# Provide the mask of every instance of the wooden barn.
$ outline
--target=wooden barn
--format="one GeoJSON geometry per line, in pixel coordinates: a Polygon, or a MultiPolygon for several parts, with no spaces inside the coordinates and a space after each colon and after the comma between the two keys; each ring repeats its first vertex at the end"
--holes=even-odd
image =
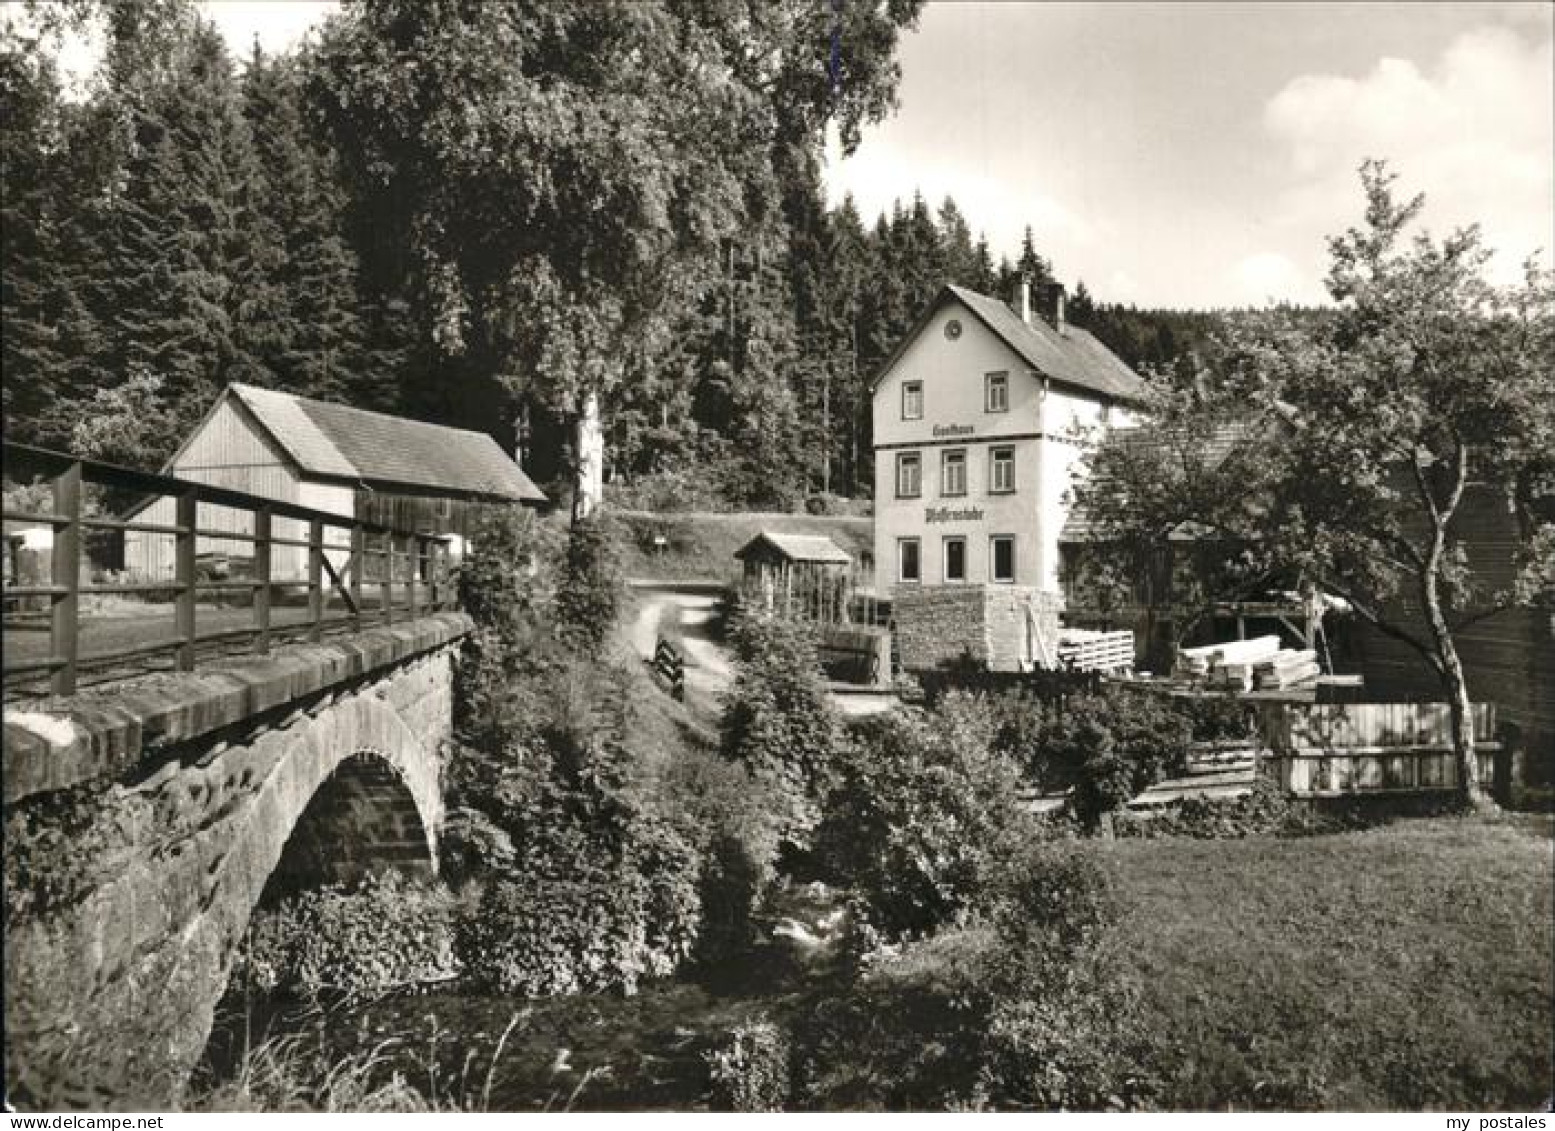
{"type": "MultiPolygon", "coordinates": [[[[234,382],[226,390],[163,468],[162,473],[406,530],[452,535],[455,552],[462,550],[478,508],[495,505],[540,505],[546,498],[489,435],[306,398],[234,382]]],[[[125,535],[124,568],[151,581],[174,576],[173,538],[157,533],[129,532],[125,535]]],[[[251,533],[251,514],[203,505],[198,523],[203,530],[251,533]]],[[[276,545],[272,555],[272,576],[278,580],[305,578],[307,570],[305,547],[276,545]]],[[[202,535],[197,541],[197,556],[242,558],[252,553],[251,543],[202,535]]],[[[175,500],[161,497],[132,512],[137,522],[173,525],[175,500]]],[[[276,538],[303,538],[307,534],[298,521],[276,520],[276,538]]],[[[326,537],[343,548],[329,555],[337,567],[347,559],[344,531],[331,531],[326,537]]]]}
{"type": "Polygon", "coordinates": [[[761,601],[768,609],[781,609],[784,613],[827,622],[844,620],[853,559],[830,539],[823,536],[778,533],[762,531],[733,554],[741,562],[743,573],[742,587],[751,599],[761,601]]]}

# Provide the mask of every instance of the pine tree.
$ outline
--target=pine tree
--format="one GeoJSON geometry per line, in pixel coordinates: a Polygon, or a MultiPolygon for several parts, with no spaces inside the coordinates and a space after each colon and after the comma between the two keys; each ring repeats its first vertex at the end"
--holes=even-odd
{"type": "Polygon", "coordinates": [[[1032,227],[1027,224],[1023,235],[1021,251],[1015,265],[1017,280],[1023,279],[1029,282],[1033,288],[1052,280],[1051,264],[1036,251],[1032,227]]]}
{"type": "Polygon", "coordinates": [[[938,215],[938,220],[944,281],[974,287],[978,271],[977,251],[973,245],[969,226],[952,197],[947,195],[942,202],[938,215]]]}
{"type": "Polygon", "coordinates": [[[267,253],[263,283],[273,295],[271,325],[275,327],[260,350],[281,388],[322,399],[372,404],[395,401],[392,383],[380,381],[377,393],[371,387],[376,377],[367,361],[357,255],[346,240],[345,189],[331,152],[321,144],[305,118],[300,66],[294,58],[266,59],[257,47],[243,79],[244,113],[253,133],[260,176],[260,201],[254,223],[267,253]]]}
{"type": "Polygon", "coordinates": [[[992,260],[986,235],[980,235],[975,248],[971,274],[968,284],[973,290],[983,294],[993,294],[997,289],[998,281],[992,260]]]}
{"type": "MultiPolygon", "coordinates": [[[[258,174],[248,127],[241,114],[235,79],[219,33],[213,26],[198,19],[170,54],[166,71],[153,70],[149,78],[134,76],[122,94],[134,140],[122,170],[123,187],[106,216],[106,252],[113,275],[105,289],[112,315],[112,358],[121,373],[136,369],[155,374],[184,434],[227,383],[236,380],[272,384],[275,378],[255,348],[264,343],[265,303],[248,304],[248,296],[266,286],[264,240],[252,226],[258,174]]],[[[163,451],[146,453],[146,462],[154,462],[176,445],[177,434],[167,437],[163,451]]]]}
{"type": "Polygon", "coordinates": [[[39,42],[22,39],[8,23],[0,40],[0,116],[5,158],[0,164],[0,219],[5,235],[0,244],[0,313],[3,318],[3,402],[8,434],[13,439],[43,443],[58,442],[47,422],[63,366],[56,320],[64,300],[52,281],[60,268],[62,215],[59,203],[66,198],[53,154],[58,151],[61,134],[60,93],[53,61],[42,52],[39,42]]]}
{"type": "Polygon", "coordinates": [[[1082,328],[1091,326],[1096,314],[1095,303],[1084,281],[1078,280],[1073,294],[1068,303],[1066,314],[1069,320],[1082,328]]]}

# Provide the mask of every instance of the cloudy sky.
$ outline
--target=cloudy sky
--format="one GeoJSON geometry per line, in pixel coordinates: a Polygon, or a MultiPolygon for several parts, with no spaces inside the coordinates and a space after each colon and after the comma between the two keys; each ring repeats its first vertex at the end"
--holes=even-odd
{"type": "MultiPolygon", "coordinates": [[[[918,190],[935,203],[949,192],[998,253],[1015,254],[1026,223],[1063,280],[1083,280],[1100,299],[1179,307],[1322,301],[1326,235],[1359,220],[1361,196],[1355,170],[1364,156],[1387,157],[1406,191],[1427,194],[1426,223],[1437,231],[1480,222],[1501,280],[1513,282],[1526,255],[1542,248],[1546,267],[1555,261],[1555,6],[1548,3],[961,3],[931,4],[901,47],[900,112],[868,132],[853,158],[830,154],[825,179],[833,202],[852,192],[867,220],[918,190]]],[[[269,50],[289,47],[335,5],[294,0],[218,0],[201,5],[240,54],[258,37],[269,50]]]]}
{"type": "Polygon", "coordinates": [[[949,192],[998,253],[1014,253],[1027,222],[1062,280],[1082,280],[1101,299],[1183,307],[1322,299],[1326,236],[1360,220],[1361,200],[1356,168],[1367,155],[1389,158],[1406,191],[1427,194],[1426,224],[1436,230],[1479,221],[1505,281],[1517,278],[1522,260],[1535,249],[1555,250],[1555,67],[1551,56],[1555,8],[1548,4],[1155,4],[931,4],[903,47],[899,114],[869,131],[854,158],[830,160],[826,181],[834,201],[851,191],[867,218],[918,190],[934,202],[949,192]]]}

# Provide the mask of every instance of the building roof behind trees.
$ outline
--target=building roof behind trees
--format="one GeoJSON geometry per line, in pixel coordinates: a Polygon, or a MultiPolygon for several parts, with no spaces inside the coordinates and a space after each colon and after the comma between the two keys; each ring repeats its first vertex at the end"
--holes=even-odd
{"type": "Polygon", "coordinates": [[[239,401],[304,476],[349,481],[380,489],[401,489],[480,500],[544,503],[545,497],[512,458],[487,434],[306,398],[281,391],[234,383],[223,394],[239,401]]]}

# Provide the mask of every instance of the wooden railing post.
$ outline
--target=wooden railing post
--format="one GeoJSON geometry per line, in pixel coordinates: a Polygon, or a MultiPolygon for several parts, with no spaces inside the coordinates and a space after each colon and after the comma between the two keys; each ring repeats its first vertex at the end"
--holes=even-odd
{"type": "Polygon", "coordinates": [[[267,654],[270,648],[272,555],[271,550],[272,524],[271,507],[262,505],[255,509],[254,524],[254,580],[257,586],[254,592],[256,639],[256,651],[260,654],[267,654]]]}
{"type": "Polygon", "coordinates": [[[176,505],[175,564],[178,589],[176,612],[176,635],[179,641],[176,652],[176,666],[179,671],[190,671],[194,669],[196,630],[196,537],[198,502],[196,491],[192,488],[179,493],[176,505]]]}
{"type": "Polygon", "coordinates": [[[429,562],[428,575],[429,603],[434,612],[441,610],[441,584],[445,545],[439,538],[428,541],[429,562]]]}
{"type": "Polygon", "coordinates": [[[324,609],[323,570],[324,551],[323,544],[323,521],[316,518],[309,522],[308,553],[309,628],[307,635],[310,642],[321,640],[324,609]]]}
{"type": "Polygon", "coordinates": [[[362,576],[365,560],[365,540],[363,528],[359,520],[354,520],[351,529],[350,561],[349,566],[350,573],[348,585],[352,607],[353,623],[353,630],[359,631],[361,627],[362,587],[362,576]]]}
{"type": "Polygon", "coordinates": [[[426,543],[420,534],[412,534],[409,540],[409,547],[411,555],[410,564],[410,612],[413,619],[420,614],[421,605],[419,587],[424,571],[426,543]]]}
{"type": "Polygon", "coordinates": [[[384,533],[384,577],[382,589],[383,618],[385,624],[392,624],[394,619],[393,613],[395,554],[395,542],[392,530],[384,533]]]}
{"type": "Polygon", "coordinates": [[[79,651],[79,601],[81,554],[81,498],[82,466],[77,461],[53,481],[53,512],[66,521],[53,531],[51,558],[51,584],[65,590],[53,596],[50,636],[52,658],[62,663],[51,675],[51,691],[57,695],[72,695],[76,686],[79,651]]]}

